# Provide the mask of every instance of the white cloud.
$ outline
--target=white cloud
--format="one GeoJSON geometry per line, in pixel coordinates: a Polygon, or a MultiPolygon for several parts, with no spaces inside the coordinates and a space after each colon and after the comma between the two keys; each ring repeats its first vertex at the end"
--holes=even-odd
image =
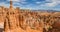
{"type": "MultiPolygon", "coordinates": [[[[15,0],[10,0],[12,1],[13,1],[13,4],[18,4],[19,6],[20,2],[22,4],[26,4],[27,3],[26,0],[15,0]]],[[[7,1],[11,1],[8,0],[7,1]]]]}
{"type": "MultiPolygon", "coordinates": [[[[42,6],[45,7],[43,6],[48,7],[54,7],[60,4],[60,0],[46,0],[44,3],[44,5],[41,1],[42,4],[39,6],[42,6]],[[45,3],[46,1],[47,3],[45,3]],[[49,2],[50,3],[48,3],[48,2],[49,2]]],[[[38,4],[41,4],[39,2],[35,2],[38,4]]]]}
{"type": "MultiPolygon", "coordinates": [[[[18,0],[11,0],[12,1],[20,1],[18,0]]],[[[11,1],[9,0],[7,0],[7,1],[11,1]]]]}
{"type": "Polygon", "coordinates": [[[47,3],[45,4],[46,6],[53,7],[57,5],[57,3],[55,2],[51,2],[53,3],[47,3]]]}
{"type": "Polygon", "coordinates": [[[42,2],[36,2],[36,4],[40,4],[42,2]]]}
{"type": "Polygon", "coordinates": [[[45,3],[46,6],[53,7],[59,4],[60,4],[60,0],[45,0],[47,1],[51,1],[51,3],[45,3]]]}
{"type": "Polygon", "coordinates": [[[20,1],[18,0],[11,0],[14,1],[20,1]]]}
{"type": "MultiPolygon", "coordinates": [[[[12,0],[11,1],[22,2],[27,0],[12,0]]],[[[9,1],[10,1],[10,0],[6,0],[9,1]]]]}
{"type": "Polygon", "coordinates": [[[9,4],[4,3],[6,2],[2,2],[1,1],[0,6],[9,7],[9,4]]]}

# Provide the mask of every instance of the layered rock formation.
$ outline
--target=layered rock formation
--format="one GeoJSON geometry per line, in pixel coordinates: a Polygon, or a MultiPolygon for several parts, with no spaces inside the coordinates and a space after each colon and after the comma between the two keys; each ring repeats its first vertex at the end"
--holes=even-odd
{"type": "Polygon", "coordinates": [[[4,23],[4,32],[50,32],[50,31],[53,31],[55,29],[55,27],[57,27],[60,28],[59,24],[60,25],[60,24],[57,23],[60,23],[59,21],[60,21],[60,12],[54,12],[53,14],[51,11],[49,14],[48,12],[40,12],[39,10],[38,12],[34,12],[34,11],[27,11],[27,10],[22,11],[21,9],[19,9],[19,7],[15,8],[12,6],[12,1],[10,1],[10,7],[9,8],[5,8],[5,7],[0,7],[0,24],[2,22],[4,23]],[[49,29],[52,29],[52,30],[49,29]],[[56,23],[56,22],[58,22],[56,23]],[[44,29],[46,29],[44,30],[44,29]],[[58,27],[59,26],[59,27],[58,27]],[[54,28],[54,29],[53,28],[54,28]],[[45,31],[46,30],[46,31],[45,31]],[[50,31],[49,30],[50,30],[50,31]]]}
{"type": "MultiPolygon", "coordinates": [[[[53,27],[52,26],[55,22],[60,21],[59,18],[60,20],[60,13],[59,15],[60,12],[51,13],[45,12],[41,12],[43,13],[39,12],[27,11],[23,11],[18,8],[19,7],[15,8],[7,8],[1,7],[0,10],[0,15],[1,19],[0,17],[0,22],[4,22],[4,31],[6,32],[10,32],[8,31],[13,32],[43,32],[43,28],[44,29],[47,31],[49,31],[50,27],[52,30],[53,27]]],[[[57,27],[59,26],[54,25],[57,27]]],[[[60,25],[60,24],[59,23],[59,25],[60,25]]]]}

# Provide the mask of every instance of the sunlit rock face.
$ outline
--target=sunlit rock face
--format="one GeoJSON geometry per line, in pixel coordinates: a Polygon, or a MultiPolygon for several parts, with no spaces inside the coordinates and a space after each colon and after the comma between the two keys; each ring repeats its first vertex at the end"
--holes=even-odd
{"type": "MultiPolygon", "coordinates": [[[[8,8],[0,7],[0,29],[1,27],[2,29],[1,29],[3,32],[3,29],[4,28],[4,32],[43,32],[45,28],[46,31],[49,31],[49,29],[52,29],[51,31],[54,31],[52,30],[56,31],[52,28],[56,28],[54,27],[58,28],[57,27],[59,28],[60,26],[59,22],[60,24],[60,12],[51,13],[50,11],[50,13],[46,12],[41,12],[43,13],[39,12],[41,11],[37,12],[30,11],[28,10],[29,11],[25,10],[23,11],[18,8],[19,7],[15,8],[8,8]]],[[[57,31],[58,31],[58,30],[57,29],[57,31]]]]}
{"type": "MultiPolygon", "coordinates": [[[[54,29],[51,28],[55,27],[54,28],[59,26],[60,28],[60,23],[59,25],[60,21],[60,13],[58,12],[53,13],[49,12],[51,13],[45,12],[40,13],[42,12],[36,12],[24,10],[25,11],[20,10],[17,6],[17,8],[8,8],[0,7],[0,28],[5,28],[4,29],[4,30],[4,32],[43,32],[45,28],[46,31],[49,31],[49,29],[51,29],[53,30],[50,31],[54,30],[54,29]]],[[[3,29],[0,29],[2,30],[3,30],[3,29]]]]}
{"type": "MultiPolygon", "coordinates": [[[[60,12],[55,12],[55,13],[50,12],[49,14],[48,12],[42,12],[42,13],[39,11],[38,12],[30,11],[29,10],[25,10],[24,11],[19,9],[18,7],[17,8],[13,8],[12,3],[10,3],[10,8],[4,8],[4,7],[0,7],[0,28],[2,28],[1,30],[3,31],[3,28],[4,28],[4,32],[43,32],[43,31],[45,32],[44,29],[46,30],[46,32],[48,32],[49,31],[49,29],[52,29],[51,31],[53,31],[54,30],[55,31],[56,30],[55,27],[58,27],[59,26],[60,29],[60,24],[59,23],[60,23],[60,12]],[[54,29],[55,29],[55,30],[54,29]]],[[[12,2],[11,0],[10,2],[12,2]]],[[[58,30],[58,29],[57,30],[58,30]]]]}
{"type": "Polygon", "coordinates": [[[5,24],[4,28],[5,26],[5,32],[9,32],[7,31],[14,32],[43,32],[43,28],[47,31],[49,31],[49,28],[52,28],[52,26],[54,23],[55,22],[57,21],[55,20],[59,20],[59,19],[50,13],[46,12],[45,13],[35,12],[25,11],[21,11],[17,9],[12,9],[14,10],[10,9],[9,10],[7,13],[6,20],[4,24],[5,24]],[[8,12],[9,12],[9,13],[8,14],[8,12]]]}
{"type": "Polygon", "coordinates": [[[2,6],[0,6],[0,32],[3,32],[4,30],[4,23],[6,15],[6,11],[3,9],[6,9],[2,6]]]}
{"type": "Polygon", "coordinates": [[[39,32],[43,32],[43,21],[39,19],[40,18],[35,15],[33,15],[32,16],[33,12],[29,13],[24,12],[20,13],[17,14],[17,12],[11,11],[9,11],[9,13],[7,17],[8,17],[6,21],[5,22],[5,31],[7,32],[9,30],[12,32],[22,32],[20,31],[25,32],[25,31],[27,32],[36,32],[34,31],[39,32]],[[30,31],[28,31],[28,30],[29,30],[30,31]],[[32,13],[32,14],[31,14],[31,13],[32,13]]]}

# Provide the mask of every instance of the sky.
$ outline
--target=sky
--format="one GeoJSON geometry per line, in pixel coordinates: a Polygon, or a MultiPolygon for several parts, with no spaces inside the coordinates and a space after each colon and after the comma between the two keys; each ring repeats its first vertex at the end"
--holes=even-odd
{"type": "MultiPolygon", "coordinates": [[[[38,10],[55,10],[60,11],[60,0],[12,0],[13,2],[13,6],[16,7],[20,7],[21,9],[25,9],[38,10]]],[[[10,0],[0,0],[0,6],[10,7],[9,6],[10,0]]]]}

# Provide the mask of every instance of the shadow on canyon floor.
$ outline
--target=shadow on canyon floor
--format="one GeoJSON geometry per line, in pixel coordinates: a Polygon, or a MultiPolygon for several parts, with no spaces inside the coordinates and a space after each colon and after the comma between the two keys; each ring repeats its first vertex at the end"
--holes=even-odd
{"type": "Polygon", "coordinates": [[[2,28],[0,28],[0,32],[3,32],[5,30],[2,28]]]}

